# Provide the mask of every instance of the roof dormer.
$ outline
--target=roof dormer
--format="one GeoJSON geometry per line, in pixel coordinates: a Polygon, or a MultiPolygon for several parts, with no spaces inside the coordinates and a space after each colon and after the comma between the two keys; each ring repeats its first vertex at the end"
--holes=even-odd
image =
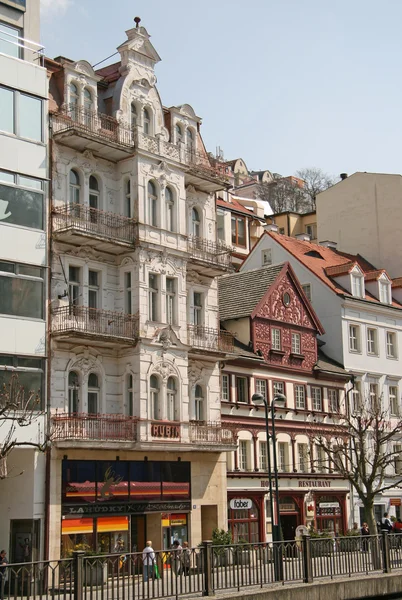
{"type": "Polygon", "coordinates": [[[336,280],[337,283],[344,288],[356,298],[365,298],[365,292],[364,273],[356,262],[348,262],[343,264],[325,268],[326,275],[336,280]]]}
{"type": "Polygon", "coordinates": [[[366,273],[365,278],[366,289],[376,298],[382,303],[387,304],[392,304],[392,284],[390,279],[388,275],[385,270],[377,270],[366,273]]]}

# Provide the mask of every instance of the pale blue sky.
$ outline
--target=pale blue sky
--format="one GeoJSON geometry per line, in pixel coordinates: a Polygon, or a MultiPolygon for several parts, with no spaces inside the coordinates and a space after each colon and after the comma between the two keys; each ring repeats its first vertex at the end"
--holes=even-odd
{"type": "Polygon", "coordinates": [[[111,54],[126,37],[124,32],[132,26],[134,16],[139,15],[163,61],[156,66],[159,92],[165,105],[189,103],[203,120],[202,133],[208,149],[212,151],[220,145],[227,160],[241,156],[250,169],[269,169],[287,176],[302,167],[316,166],[334,175],[344,172],[352,173],[358,170],[401,173],[402,107],[401,59],[402,55],[402,0],[394,0],[205,0],[43,0],[42,39],[49,57],[63,55],[75,60],[85,59],[94,64],[111,54]]]}

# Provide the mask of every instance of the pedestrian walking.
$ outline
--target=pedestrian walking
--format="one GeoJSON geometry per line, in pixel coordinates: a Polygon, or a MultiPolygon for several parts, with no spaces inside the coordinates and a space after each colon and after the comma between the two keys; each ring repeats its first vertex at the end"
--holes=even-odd
{"type": "Polygon", "coordinates": [[[187,541],[185,541],[184,543],[183,541],[182,560],[182,571],[185,576],[187,576],[190,574],[191,558],[191,550],[187,541]]]}
{"type": "Polygon", "coordinates": [[[393,526],[391,521],[389,517],[389,513],[387,512],[385,512],[381,524],[381,531],[385,531],[389,533],[392,532],[393,526]]]}
{"type": "Polygon", "coordinates": [[[181,545],[180,544],[179,540],[175,539],[173,543],[172,550],[173,548],[173,564],[174,572],[179,576],[182,572],[182,555],[183,549],[181,545]]]}
{"type": "Polygon", "coordinates": [[[144,549],[142,554],[143,568],[143,581],[148,583],[149,578],[154,579],[155,553],[152,547],[152,541],[147,541],[144,549]]]}

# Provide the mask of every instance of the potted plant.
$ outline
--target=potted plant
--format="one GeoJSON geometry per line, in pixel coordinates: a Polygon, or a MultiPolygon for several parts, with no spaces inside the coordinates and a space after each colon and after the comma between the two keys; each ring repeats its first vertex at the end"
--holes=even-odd
{"type": "Polygon", "coordinates": [[[331,554],[334,549],[334,536],[332,532],[326,531],[318,531],[312,527],[311,527],[309,531],[309,535],[311,539],[311,553],[313,557],[323,556],[327,556],[331,554]]]}
{"type": "Polygon", "coordinates": [[[92,549],[88,544],[82,543],[75,545],[72,550],[70,550],[68,554],[72,556],[74,551],[80,551],[84,552],[83,559],[83,586],[97,586],[102,585],[107,582],[108,568],[107,560],[101,556],[101,553],[92,549]]]}
{"type": "Polygon", "coordinates": [[[226,566],[230,563],[229,554],[229,550],[233,542],[232,537],[232,533],[219,528],[215,528],[212,533],[212,540],[214,563],[218,566],[226,566]]]}

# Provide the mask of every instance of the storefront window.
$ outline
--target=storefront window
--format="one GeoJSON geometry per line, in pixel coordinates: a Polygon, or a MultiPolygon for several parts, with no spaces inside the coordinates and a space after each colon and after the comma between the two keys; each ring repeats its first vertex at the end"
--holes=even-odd
{"type": "Polygon", "coordinates": [[[316,511],[317,523],[316,528],[320,531],[324,531],[335,532],[335,534],[342,534],[343,532],[342,510],[343,506],[343,502],[338,497],[332,496],[320,496],[316,498],[316,511]]]}
{"type": "Polygon", "coordinates": [[[254,501],[251,501],[251,509],[234,509],[230,508],[230,504],[228,504],[228,525],[233,537],[233,543],[240,543],[244,542],[257,543],[259,542],[259,510],[254,501]]]}

